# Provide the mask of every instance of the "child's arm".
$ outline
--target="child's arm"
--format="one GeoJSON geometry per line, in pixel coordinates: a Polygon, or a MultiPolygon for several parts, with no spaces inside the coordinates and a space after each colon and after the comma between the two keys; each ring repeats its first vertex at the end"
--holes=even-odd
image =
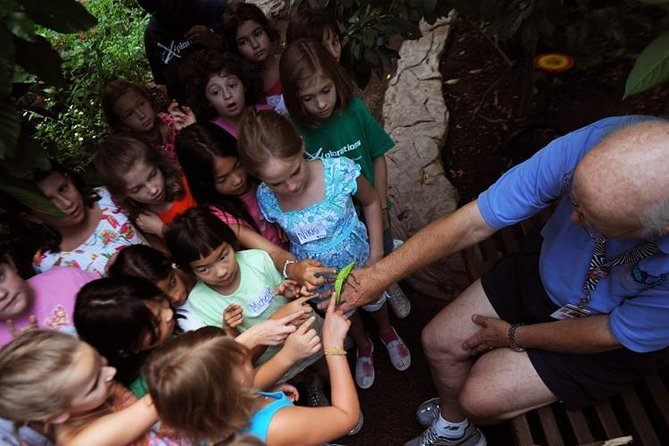
{"type": "Polygon", "coordinates": [[[323,344],[330,377],[332,406],[318,408],[296,407],[289,407],[281,410],[272,418],[269,428],[267,442],[268,446],[311,445],[318,445],[345,435],[356,425],[360,416],[360,410],[358,398],[345,353],[343,349],[344,339],[351,323],[340,311],[336,311],[333,296],[328,307],[323,328],[323,344]]]}
{"type": "Polygon", "coordinates": [[[370,265],[383,258],[383,227],[381,205],[379,197],[376,191],[362,175],[359,175],[357,179],[357,190],[355,197],[362,205],[370,241],[370,252],[369,263],[370,265]]]}
{"type": "Polygon", "coordinates": [[[247,226],[232,223],[230,226],[236,234],[241,246],[247,249],[260,249],[266,251],[270,256],[277,270],[283,272],[285,266],[286,275],[299,283],[307,286],[311,289],[317,288],[325,283],[327,275],[336,274],[336,270],[323,267],[319,262],[308,259],[299,262],[295,262],[295,257],[289,252],[274,244],[247,226]],[[288,261],[296,263],[287,263],[288,261]]]}
{"type": "Polygon", "coordinates": [[[387,204],[387,164],[384,154],[373,159],[374,182],[375,181],[374,187],[379,197],[382,211],[382,219],[384,232],[387,228],[388,220],[387,211],[388,213],[387,204]]]}
{"type": "Polygon", "coordinates": [[[252,326],[236,337],[235,340],[250,349],[252,349],[257,346],[277,345],[283,342],[287,336],[294,332],[297,328],[291,323],[295,320],[302,317],[311,312],[311,308],[299,310],[291,313],[281,318],[269,319],[252,326]]]}
{"type": "Polygon", "coordinates": [[[56,429],[57,444],[64,446],[88,446],[94,444],[98,446],[124,446],[134,441],[147,432],[159,419],[150,396],[147,395],[126,408],[99,418],[87,425],[82,429],[64,426],[56,429]]]}
{"type": "Polygon", "coordinates": [[[320,339],[317,334],[315,329],[311,328],[315,320],[315,316],[312,316],[287,338],[282,349],[268,361],[257,369],[254,379],[254,387],[258,389],[266,389],[274,385],[295,363],[312,355],[319,351],[321,347],[320,339]]]}

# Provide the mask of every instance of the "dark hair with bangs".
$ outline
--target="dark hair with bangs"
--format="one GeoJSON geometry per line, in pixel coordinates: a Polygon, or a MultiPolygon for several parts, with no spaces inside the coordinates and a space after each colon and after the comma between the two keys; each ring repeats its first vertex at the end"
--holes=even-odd
{"type": "Polygon", "coordinates": [[[121,97],[130,92],[133,92],[142,97],[155,109],[151,96],[148,90],[142,86],[120,79],[112,81],[105,86],[101,96],[101,103],[103,112],[107,122],[111,129],[117,132],[121,132],[125,130],[120,116],[114,110],[115,105],[121,97]]]}
{"type": "Polygon", "coordinates": [[[238,28],[245,22],[251,20],[256,21],[268,35],[270,41],[274,42],[279,38],[279,34],[265,15],[260,8],[253,4],[241,2],[229,5],[223,14],[222,19],[222,29],[228,44],[229,49],[239,54],[236,36],[238,28]]]}
{"type": "MultiPolygon", "coordinates": [[[[77,294],[73,318],[76,330],[80,338],[89,344],[108,360],[110,365],[117,368],[119,381],[127,386],[139,376],[139,370],[149,353],[138,351],[143,339],[148,333],[154,341],[158,335],[156,331],[156,318],[147,305],[147,301],[160,302],[168,299],[156,286],[146,279],[137,277],[100,278],[83,286],[77,294]]],[[[175,333],[181,331],[176,324],[175,333]]]]}
{"type": "Polygon", "coordinates": [[[123,176],[140,163],[155,167],[161,171],[165,181],[165,200],[171,202],[183,198],[185,194],[185,189],[179,174],[166,157],[161,156],[158,151],[144,141],[131,136],[117,135],[112,135],[101,144],[93,160],[93,164],[102,182],[113,196],[126,208],[131,218],[135,218],[148,206],[126,197],[126,183],[123,176]]]}
{"type": "Polygon", "coordinates": [[[203,121],[216,117],[216,112],[207,99],[205,94],[206,86],[211,77],[222,74],[236,76],[244,86],[246,107],[255,104],[262,95],[262,74],[256,65],[239,56],[214,50],[199,50],[190,56],[187,63],[183,65],[181,69],[182,79],[185,79],[188,105],[193,108],[199,120],[203,121]]]}
{"type": "MultiPolygon", "coordinates": [[[[239,154],[237,150],[237,140],[231,135],[214,123],[196,123],[182,130],[177,138],[176,149],[179,162],[187,179],[192,194],[195,201],[205,208],[213,206],[225,213],[233,215],[237,220],[248,223],[259,234],[260,230],[241,199],[237,196],[220,194],[216,189],[214,173],[214,163],[216,157],[232,157],[239,160],[239,154]]],[[[256,179],[248,178],[252,182],[256,183],[256,179]]]]}
{"type": "Polygon", "coordinates": [[[108,269],[107,273],[109,277],[140,277],[145,278],[154,283],[162,281],[169,277],[173,270],[171,261],[164,253],[148,245],[137,244],[126,247],[119,251],[114,261],[108,269]]]}
{"type": "Polygon", "coordinates": [[[312,128],[317,127],[322,122],[309,114],[305,108],[300,96],[300,90],[305,82],[316,76],[324,76],[332,80],[337,91],[337,101],[334,110],[343,110],[347,108],[353,97],[353,85],[344,70],[319,40],[299,39],[288,45],[281,56],[280,65],[280,74],[285,104],[291,116],[300,126],[312,128]]]}
{"type": "Polygon", "coordinates": [[[321,42],[326,30],[331,30],[339,40],[341,38],[339,27],[335,19],[324,10],[316,9],[304,8],[292,16],[288,25],[286,32],[286,45],[294,41],[302,38],[315,40],[321,42]]]}
{"type": "Polygon", "coordinates": [[[192,273],[191,263],[207,256],[224,243],[231,245],[236,252],[239,248],[238,241],[232,229],[225,223],[206,209],[200,207],[191,209],[176,217],[168,226],[164,235],[166,242],[174,260],[181,269],[192,273]]]}

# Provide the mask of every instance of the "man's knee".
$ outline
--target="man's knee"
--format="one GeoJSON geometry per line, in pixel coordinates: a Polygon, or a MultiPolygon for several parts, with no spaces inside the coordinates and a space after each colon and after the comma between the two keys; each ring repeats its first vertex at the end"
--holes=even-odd
{"type": "Polygon", "coordinates": [[[424,351],[427,357],[432,359],[452,356],[456,353],[453,347],[454,343],[446,333],[445,327],[440,323],[436,323],[434,319],[422,329],[421,340],[424,351]]]}
{"type": "Polygon", "coordinates": [[[499,394],[495,392],[490,392],[490,389],[480,385],[474,380],[468,379],[458,395],[458,400],[461,408],[468,418],[480,424],[493,424],[503,419],[504,411],[502,410],[503,402],[498,399],[499,394]]]}

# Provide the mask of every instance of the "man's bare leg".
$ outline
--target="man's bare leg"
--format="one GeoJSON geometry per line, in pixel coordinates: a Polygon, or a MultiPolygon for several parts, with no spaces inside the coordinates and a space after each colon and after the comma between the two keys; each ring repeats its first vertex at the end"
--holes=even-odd
{"type": "Polygon", "coordinates": [[[423,330],[422,335],[422,342],[425,353],[429,361],[434,381],[441,399],[441,414],[443,419],[455,423],[463,421],[466,417],[458,400],[459,393],[463,387],[473,365],[472,352],[462,348],[463,342],[475,334],[481,328],[472,322],[472,315],[477,314],[490,317],[498,317],[484,292],[480,280],[477,280],[433,318],[423,330]]]}

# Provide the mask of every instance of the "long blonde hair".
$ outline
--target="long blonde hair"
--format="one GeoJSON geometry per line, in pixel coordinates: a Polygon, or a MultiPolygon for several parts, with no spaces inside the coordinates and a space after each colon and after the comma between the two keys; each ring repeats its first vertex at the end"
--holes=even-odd
{"type": "Polygon", "coordinates": [[[194,438],[204,438],[214,443],[231,440],[236,433],[248,425],[256,399],[252,391],[242,388],[240,381],[242,368],[249,354],[248,349],[234,340],[221,329],[214,327],[203,328],[180,335],[153,353],[144,367],[144,372],[150,393],[160,418],[168,426],[194,438]]]}

